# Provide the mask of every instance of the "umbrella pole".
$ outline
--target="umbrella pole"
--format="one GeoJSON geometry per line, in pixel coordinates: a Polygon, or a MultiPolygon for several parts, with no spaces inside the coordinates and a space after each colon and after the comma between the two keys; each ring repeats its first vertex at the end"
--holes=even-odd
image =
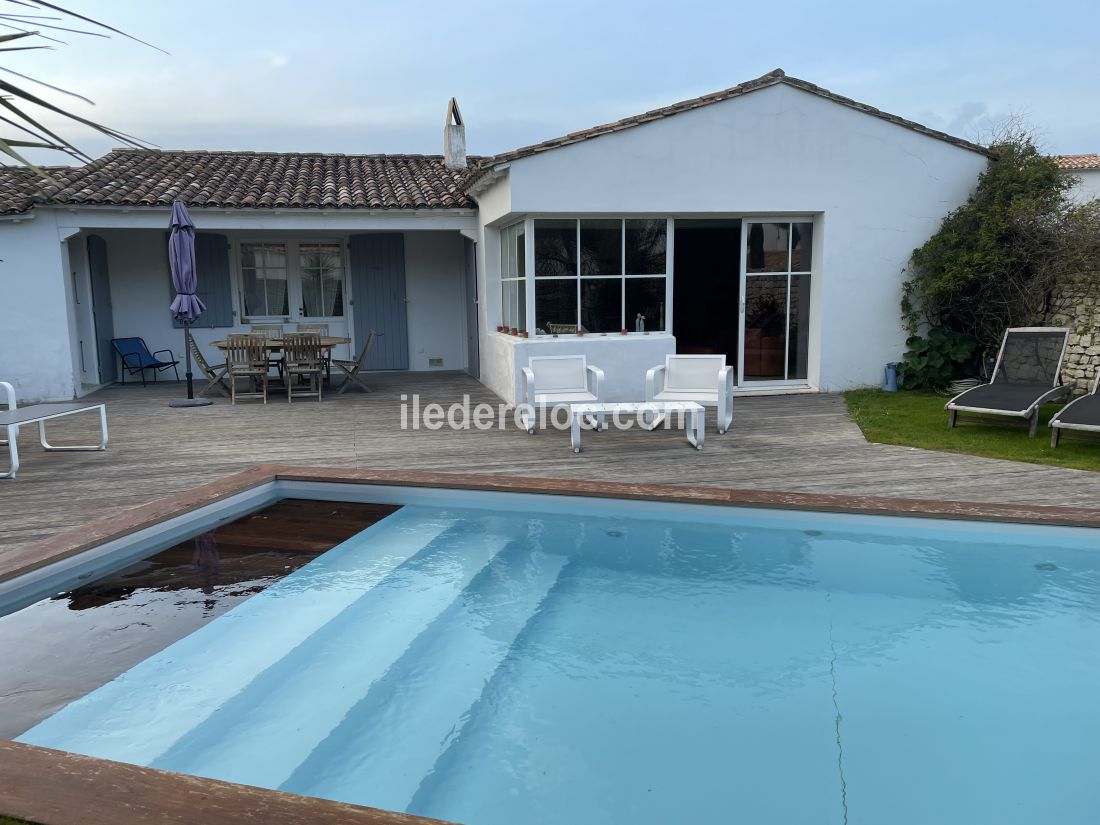
{"type": "Polygon", "coordinates": [[[190,322],[184,322],[185,336],[185,344],[186,372],[187,394],[187,400],[194,400],[191,349],[191,343],[190,322]]]}
{"type": "Polygon", "coordinates": [[[206,406],[213,403],[209,398],[194,398],[192,366],[190,322],[184,322],[184,334],[186,367],[187,399],[177,399],[170,402],[169,407],[185,407],[206,406]]]}

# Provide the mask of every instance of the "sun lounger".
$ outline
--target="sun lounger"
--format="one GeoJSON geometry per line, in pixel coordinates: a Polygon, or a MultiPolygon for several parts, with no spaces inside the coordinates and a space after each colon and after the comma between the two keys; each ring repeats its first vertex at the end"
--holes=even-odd
{"type": "Polygon", "coordinates": [[[14,386],[9,383],[0,381],[0,386],[7,409],[0,411],[0,432],[4,432],[4,440],[0,440],[0,446],[7,444],[11,466],[8,471],[0,473],[0,479],[14,478],[20,466],[17,442],[20,426],[26,424],[38,424],[41,447],[47,451],[105,451],[108,439],[105,405],[101,403],[58,403],[38,404],[17,408],[14,386]],[[101,437],[99,445],[77,446],[54,446],[46,441],[45,421],[85,411],[99,411],[101,437]]]}
{"type": "Polygon", "coordinates": [[[1069,388],[1060,383],[1060,374],[1069,332],[1066,328],[1027,327],[1007,329],[998,356],[991,382],[968,390],[952,398],[945,406],[949,413],[948,427],[955,427],[959,414],[982,416],[1003,416],[1023,419],[1029,422],[1029,435],[1034,436],[1037,431],[1039,408],[1042,404],[1069,395],[1069,388]]]}
{"type": "Polygon", "coordinates": [[[1072,401],[1055,414],[1049,423],[1052,429],[1051,446],[1057,447],[1063,430],[1072,430],[1091,434],[1100,437],[1100,370],[1098,370],[1090,392],[1072,401]]]}

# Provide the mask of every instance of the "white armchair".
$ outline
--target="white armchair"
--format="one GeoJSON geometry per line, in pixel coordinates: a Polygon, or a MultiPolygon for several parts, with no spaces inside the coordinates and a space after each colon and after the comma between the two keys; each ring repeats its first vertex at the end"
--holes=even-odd
{"type": "MultiPolygon", "coordinates": [[[[725,433],[731,425],[733,409],[733,368],[726,365],[725,355],[667,355],[665,364],[648,370],[646,377],[646,402],[679,401],[692,401],[704,406],[713,406],[717,408],[718,433],[725,433]]],[[[659,418],[652,426],[660,424],[659,418]]]]}
{"type": "Polygon", "coordinates": [[[602,369],[587,364],[585,355],[530,357],[528,366],[522,369],[521,388],[522,417],[528,433],[534,434],[536,429],[536,409],[543,407],[600,401],[601,384],[604,376],[602,369]]]}

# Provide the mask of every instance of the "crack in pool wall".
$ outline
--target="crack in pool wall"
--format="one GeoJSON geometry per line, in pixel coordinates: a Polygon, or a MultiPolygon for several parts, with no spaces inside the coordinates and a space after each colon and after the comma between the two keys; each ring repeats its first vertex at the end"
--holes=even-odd
{"type": "Polygon", "coordinates": [[[835,712],[835,725],[836,742],[838,751],[837,762],[840,781],[841,803],[843,814],[843,824],[847,825],[848,821],[847,789],[843,761],[843,746],[841,736],[841,724],[843,717],[838,704],[837,682],[836,677],[837,653],[833,633],[833,620],[831,608],[831,594],[826,592],[826,601],[830,605],[829,616],[829,641],[831,653],[830,670],[832,697],[832,701],[835,712]]]}

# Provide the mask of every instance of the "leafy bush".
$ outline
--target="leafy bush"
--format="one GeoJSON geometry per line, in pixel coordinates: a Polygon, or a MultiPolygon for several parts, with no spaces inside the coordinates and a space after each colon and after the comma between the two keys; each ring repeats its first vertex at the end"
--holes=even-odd
{"type": "Polygon", "coordinates": [[[980,344],[973,336],[939,327],[934,327],[923,337],[915,334],[906,340],[908,348],[903,361],[898,367],[903,389],[924,390],[940,390],[947,387],[949,383],[974,368],[980,344]]]}
{"type": "Polygon", "coordinates": [[[922,246],[912,253],[904,286],[902,313],[912,334],[926,325],[972,335],[987,349],[996,349],[1006,327],[1029,325],[1040,321],[1048,306],[1052,289],[1064,265],[1063,250],[1071,204],[1065,195],[1074,181],[1060,172],[1054,159],[1042,153],[1028,134],[1018,130],[990,146],[992,158],[966,203],[948,215],[937,232],[922,246]]]}

